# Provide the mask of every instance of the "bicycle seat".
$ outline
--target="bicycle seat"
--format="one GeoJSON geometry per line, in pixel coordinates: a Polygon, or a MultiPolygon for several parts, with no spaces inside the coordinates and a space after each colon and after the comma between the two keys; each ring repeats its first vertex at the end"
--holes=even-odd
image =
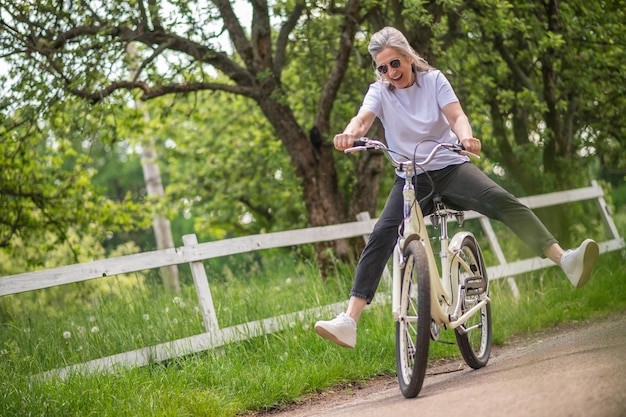
{"type": "Polygon", "coordinates": [[[443,206],[443,208],[447,209],[454,214],[454,212],[461,212],[465,211],[465,209],[461,207],[457,207],[457,206],[447,201],[444,201],[444,197],[443,196],[439,194],[435,194],[432,198],[433,203],[436,207],[439,205],[443,206]]]}
{"type": "Polygon", "coordinates": [[[455,207],[454,206],[443,201],[443,196],[439,194],[435,194],[432,198],[433,203],[435,207],[435,213],[431,214],[431,223],[437,228],[440,222],[439,217],[443,218],[449,216],[454,216],[456,219],[459,226],[463,225],[465,216],[464,209],[455,207]]]}

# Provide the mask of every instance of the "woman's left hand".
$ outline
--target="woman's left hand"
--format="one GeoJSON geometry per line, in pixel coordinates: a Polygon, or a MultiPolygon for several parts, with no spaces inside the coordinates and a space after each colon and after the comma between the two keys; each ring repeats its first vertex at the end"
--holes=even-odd
{"type": "Polygon", "coordinates": [[[467,151],[475,154],[479,154],[481,150],[481,142],[479,139],[475,138],[471,137],[473,138],[469,138],[461,139],[461,143],[467,151]]]}

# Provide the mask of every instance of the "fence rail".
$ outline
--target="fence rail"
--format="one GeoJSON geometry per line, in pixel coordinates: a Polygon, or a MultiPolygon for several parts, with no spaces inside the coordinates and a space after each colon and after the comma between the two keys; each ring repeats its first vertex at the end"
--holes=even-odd
{"type": "MultiPolygon", "coordinates": [[[[344,303],[312,308],[293,313],[226,328],[220,330],[203,261],[208,259],[247,252],[369,235],[376,221],[360,214],[361,221],[328,226],[242,237],[215,242],[198,243],[195,235],[183,236],[184,247],[161,250],[8,276],[0,277],[0,296],[20,293],[104,277],[187,263],[190,265],[204,322],[206,333],[107,357],[47,372],[43,375],[64,378],[74,372],[111,371],[120,366],[139,366],[217,347],[227,343],[278,331],[296,320],[300,320],[327,312],[337,312],[346,308],[344,303]]],[[[529,197],[519,199],[531,208],[537,208],[594,199],[601,216],[608,239],[599,243],[601,253],[625,248],[625,244],[615,225],[601,187],[594,181],[590,187],[529,197]]],[[[505,258],[489,219],[475,212],[466,212],[465,219],[479,219],[490,246],[498,259],[499,264],[488,268],[489,280],[507,277],[514,291],[517,291],[511,276],[547,267],[553,265],[550,261],[538,257],[510,262],[505,258]]]]}

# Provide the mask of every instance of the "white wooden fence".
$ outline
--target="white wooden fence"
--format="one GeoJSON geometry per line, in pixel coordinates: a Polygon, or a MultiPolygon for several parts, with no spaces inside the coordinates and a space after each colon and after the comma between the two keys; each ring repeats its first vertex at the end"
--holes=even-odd
{"type": "MultiPolygon", "coordinates": [[[[345,309],[345,302],[305,310],[221,329],[215,311],[203,260],[252,251],[305,244],[368,235],[377,221],[360,215],[366,220],[342,224],[244,237],[214,242],[198,243],[195,235],[184,235],[182,247],[113,258],[10,276],[0,277],[0,296],[42,289],[92,279],[186,263],[190,264],[206,331],[201,334],[94,360],[84,363],[50,371],[42,376],[64,378],[74,372],[112,371],[119,366],[140,366],[214,348],[229,343],[278,331],[299,321],[312,320],[317,316],[336,313],[345,309]]],[[[610,209],[605,202],[602,188],[594,181],[590,187],[535,196],[520,199],[531,208],[536,208],[587,200],[595,200],[603,221],[608,239],[599,243],[601,253],[623,249],[625,244],[612,219],[610,209]]],[[[474,212],[466,212],[466,219],[479,219],[491,247],[498,259],[499,265],[488,267],[488,275],[491,280],[508,277],[515,290],[511,276],[547,267],[553,265],[550,261],[538,257],[510,262],[504,256],[489,219],[474,212]]]]}

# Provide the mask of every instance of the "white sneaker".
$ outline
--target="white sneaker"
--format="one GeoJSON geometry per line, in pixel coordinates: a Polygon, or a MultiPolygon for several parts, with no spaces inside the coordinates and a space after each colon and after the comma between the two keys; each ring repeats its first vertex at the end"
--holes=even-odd
{"type": "Polygon", "coordinates": [[[343,347],[350,348],[354,348],[356,344],[356,322],[346,314],[342,312],[335,318],[329,321],[318,321],[315,325],[315,330],[317,334],[343,347]]]}
{"type": "Polygon", "coordinates": [[[579,288],[583,287],[590,278],[591,272],[599,254],[599,248],[597,243],[591,239],[587,239],[576,249],[567,250],[562,256],[561,261],[561,267],[574,287],[579,288]]]}

